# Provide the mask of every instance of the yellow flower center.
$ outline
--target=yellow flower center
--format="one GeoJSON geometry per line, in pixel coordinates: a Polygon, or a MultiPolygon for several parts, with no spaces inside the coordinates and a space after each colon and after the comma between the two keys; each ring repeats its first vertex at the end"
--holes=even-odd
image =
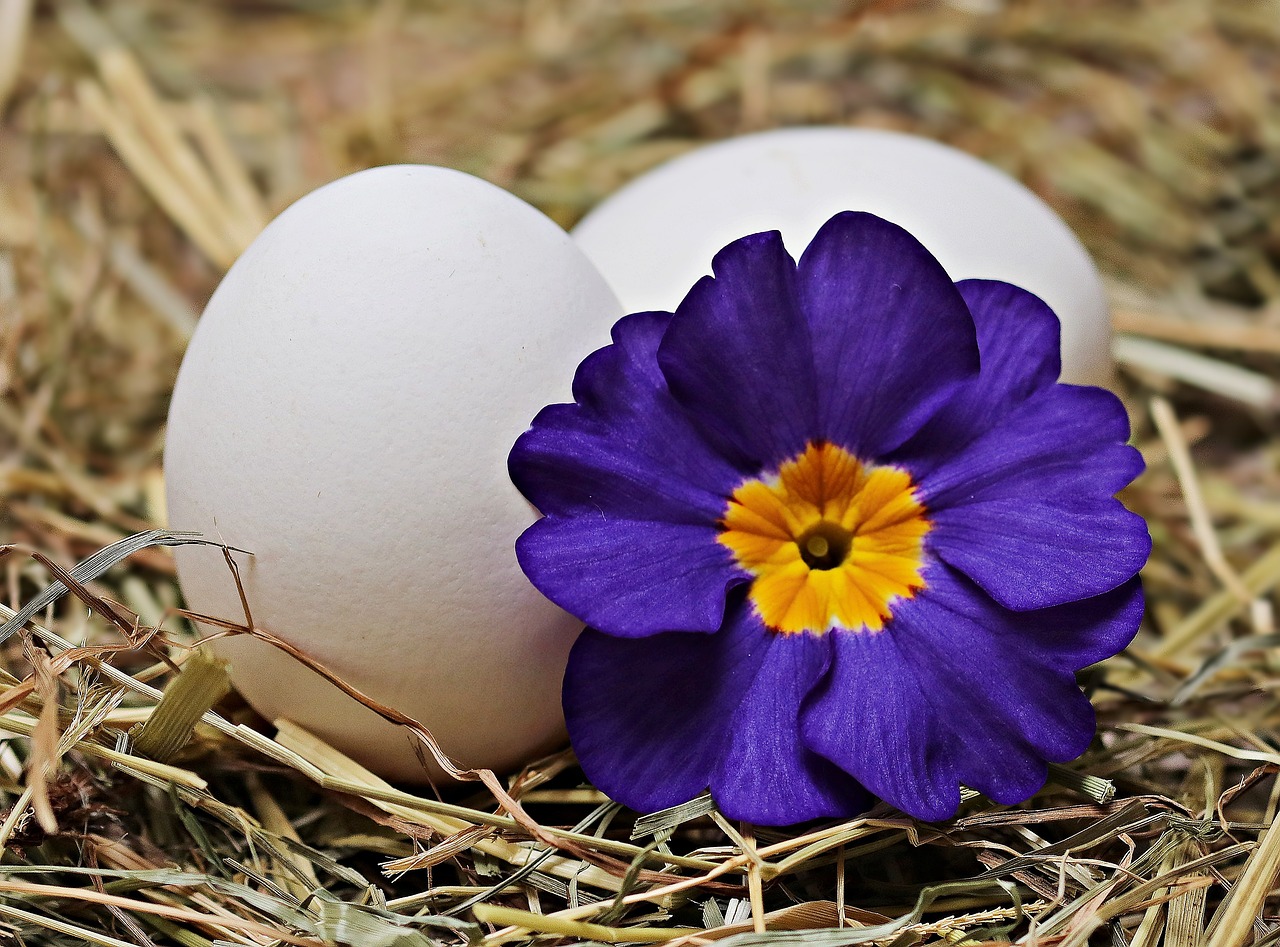
{"type": "Polygon", "coordinates": [[[931,527],[908,472],[895,467],[865,465],[846,450],[826,442],[813,442],[796,458],[783,464],[774,477],[749,480],[735,491],[727,506],[719,541],[731,550],[739,564],[754,576],[748,596],[767,627],[782,633],[824,633],[833,628],[879,631],[890,617],[892,603],[923,588],[923,539],[931,527]]]}

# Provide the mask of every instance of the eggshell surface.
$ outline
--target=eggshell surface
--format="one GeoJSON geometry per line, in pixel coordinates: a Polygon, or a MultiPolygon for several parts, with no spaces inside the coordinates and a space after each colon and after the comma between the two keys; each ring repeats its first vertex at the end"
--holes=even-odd
{"type": "Polygon", "coordinates": [[[841,128],[798,128],[752,134],[697,149],[645,173],[602,202],[572,230],[575,241],[603,273],[628,311],[673,309],[698,279],[709,273],[712,257],[728,242],[750,233],[779,229],[790,253],[797,258],[826,219],[843,210],[870,211],[908,229],[938,258],[953,279],[984,278],[1012,282],[1042,297],[1056,313],[1062,325],[1063,382],[1106,385],[1112,376],[1109,310],[1102,282],[1087,252],[1061,219],[1029,189],[997,169],[957,149],[915,136],[877,130],[841,128]]]}
{"type": "MultiPolygon", "coordinates": [[[[514,556],[515,538],[538,515],[510,483],[505,460],[512,444],[544,404],[567,401],[578,361],[604,344],[621,308],[604,280],[556,224],[504,190],[460,172],[426,166],[394,166],[360,172],[308,194],[271,223],[228,273],[207,306],[182,365],[171,405],[165,459],[170,524],[251,552],[236,556],[254,623],[297,646],[374,699],[421,720],[451,757],[465,767],[515,768],[564,738],[559,689],[567,653],[582,624],[545,600],[524,578],[514,556]]],[[[384,721],[278,650],[244,636],[222,642],[238,690],[266,718],[288,717],[386,777],[417,782],[436,774],[421,764],[405,731],[384,721]]],[[[216,547],[183,547],[176,551],[180,582],[191,609],[243,622],[235,581],[216,547]]]]}

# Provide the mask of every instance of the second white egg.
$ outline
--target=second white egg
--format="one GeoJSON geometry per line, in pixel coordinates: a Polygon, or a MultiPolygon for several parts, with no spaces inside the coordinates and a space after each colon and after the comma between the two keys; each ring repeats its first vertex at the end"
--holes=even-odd
{"type": "Polygon", "coordinates": [[[574,239],[604,275],[628,311],[673,309],[695,282],[709,271],[714,253],[734,239],[755,232],[779,229],[790,252],[797,257],[824,222],[840,210],[870,211],[906,228],[935,255],[954,279],[979,278],[1006,280],[1039,295],[1057,314],[1062,324],[1063,381],[1084,384],[1107,384],[1112,374],[1109,310],[1102,282],[1087,252],[1061,219],[1029,189],[997,169],[957,149],[919,137],[878,130],[842,128],[798,128],[749,135],[697,149],[638,177],[601,203],[573,231],[574,239]]]}

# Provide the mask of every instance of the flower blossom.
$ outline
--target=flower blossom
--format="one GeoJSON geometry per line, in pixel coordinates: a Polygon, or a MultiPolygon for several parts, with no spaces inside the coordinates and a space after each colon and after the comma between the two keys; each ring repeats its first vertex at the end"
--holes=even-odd
{"type": "Polygon", "coordinates": [[[1059,384],[1059,321],[1041,299],[1008,283],[980,280],[956,282],[906,230],[870,214],[845,212],[827,222],[796,263],[775,231],[748,236],[726,247],[673,313],[643,312],[619,320],[608,345],[581,363],[570,403],[546,407],[512,449],[509,468],[517,486],[544,515],[517,542],[519,562],[537,589],[588,625],[570,655],[562,695],[571,740],[587,776],[610,797],[646,812],[687,801],[707,788],[726,817],[773,825],[863,812],[875,796],[922,820],[953,816],[964,784],[1006,805],[1029,799],[1046,781],[1047,763],[1072,760],[1086,749],[1096,729],[1092,705],[1076,684],[1075,672],[1122,650],[1136,633],[1144,602],[1136,574],[1150,553],[1147,527],[1114,496],[1143,469],[1120,400],[1103,389],[1059,384]]]}

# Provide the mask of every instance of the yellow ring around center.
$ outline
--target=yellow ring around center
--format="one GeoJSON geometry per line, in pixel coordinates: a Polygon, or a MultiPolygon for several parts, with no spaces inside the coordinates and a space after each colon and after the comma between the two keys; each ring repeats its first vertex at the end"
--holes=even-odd
{"type": "Polygon", "coordinates": [[[725,509],[719,541],[732,551],[738,564],[753,576],[748,598],[768,628],[781,633],[824,633],[832,629],[879,631],[890,617],[892,604],[923,589],[923,541],[931,526],[910,475],[899,467],[866,465],[844,449],[826,442],[811,442],[800,455],[782,465],[774,475],[746,481],[734,492],[725,509]]]}

